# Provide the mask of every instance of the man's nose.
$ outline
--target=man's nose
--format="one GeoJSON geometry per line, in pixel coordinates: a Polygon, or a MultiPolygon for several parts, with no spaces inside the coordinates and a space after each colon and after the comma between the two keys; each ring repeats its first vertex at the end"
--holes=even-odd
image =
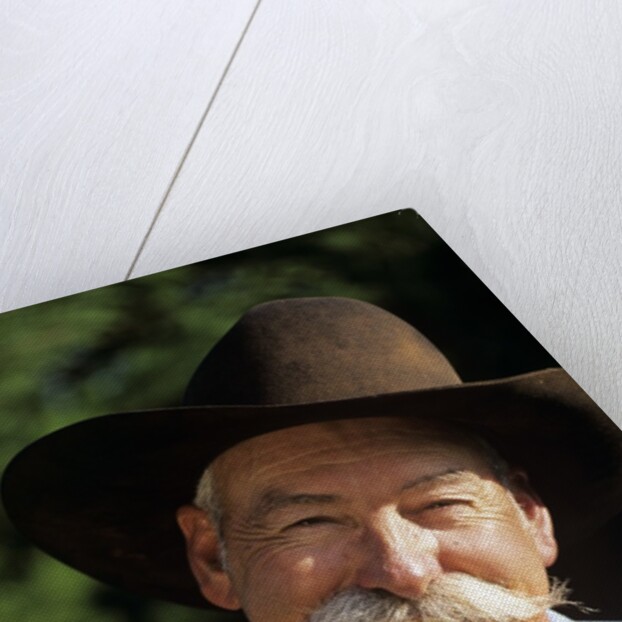
{"type": "Polygon", "coordinates": [[[356,586],[367,589],[381,589],[406,599],[415,599],[421,597],[427,589],[430,582],[441,575],[442,571],[438,557],[439,553],[438,541],[432,532],[423,528],[404,517],[394,508],[386,508],[376,514],[366,527],[360,541],[361,559],[356,578],[356,586]]]}

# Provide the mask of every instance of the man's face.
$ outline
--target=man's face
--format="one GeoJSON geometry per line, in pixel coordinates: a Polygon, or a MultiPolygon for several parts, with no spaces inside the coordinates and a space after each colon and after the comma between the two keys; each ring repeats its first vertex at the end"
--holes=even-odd
{"type": "Polygon", "coordinates": [[[204,514],[189,508],[180,510],[179,521],[188,541],[191,565],[206,598],[226,608],[242,608],[252,622],[303,622],[330,598],[348,589],[379,590],[408,600],[421,598],[434,582],[451,573],[463,573],[531,595],[548,593],[547,567],[557,554],[548,512],[518,479],[508,489],[497,481],[480,449],[444,430],[425,428],[406,420],[384,418],[322,423],[283,430],[246,441],[223,454],[212,466],[223,513],[222,532],[227,554],[226,571],[219,567],[216,530],[204,514]]]}

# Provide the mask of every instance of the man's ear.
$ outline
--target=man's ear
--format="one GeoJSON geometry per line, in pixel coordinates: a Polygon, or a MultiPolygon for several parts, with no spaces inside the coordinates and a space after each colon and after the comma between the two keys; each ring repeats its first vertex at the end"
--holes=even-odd
{"type": "Polygon", "coordinates": [[[225,609],[235,610],[240,609],[240,603],[236,595],[231,581],[222,564],[219,538],[216,528],[205,511],[190,505],[185,505],[177,510],[177,522],[185,538],[188,559],[192,571],[202,593],[208,601],[225,609]]]}
{"type": "Polygon", "coordinates": [[[554,535],[554,528],[550,513],[538,495],[531,486],[525,471],[518,469],[512,469],[509,474],[509,488],[514,498],[518,504],[526,520],[526,524],[533,537],[538,550],[546,567],[551,566],[557,558],[558,552],[557,542],[554,535]]]}

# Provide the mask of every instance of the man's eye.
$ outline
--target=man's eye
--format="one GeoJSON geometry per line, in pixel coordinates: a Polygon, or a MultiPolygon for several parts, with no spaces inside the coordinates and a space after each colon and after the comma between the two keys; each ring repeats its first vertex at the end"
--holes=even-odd
{"type": "Polygon", "coordinates": [[[459,500],[443,500],[441,501],[437,501],[433,503],[429,504],[422,509],[425,510],[435,510],[453,506],[458,505],[466,503],[459,500]]]}
{"type": "Polygon", "coordinates": [[[287,529],[298,527],[309,527],[334,522],[334,519],[326,516],[316,516],[312,517],[308,517],[295,522],[288,526],[287,529]]]}

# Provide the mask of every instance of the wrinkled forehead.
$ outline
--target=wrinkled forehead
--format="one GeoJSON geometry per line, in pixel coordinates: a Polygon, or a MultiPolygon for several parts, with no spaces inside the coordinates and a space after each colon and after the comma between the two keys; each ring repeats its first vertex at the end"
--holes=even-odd
{"type": "Polygon", "coordinates": [[[241,481],[266,481],[272,478],[312,476],[321,474],[323,470],[329,475],[338,468],[363,468],[371,463],[396,464],[407,458],[424,466],[428,462],[447,460],[453,456],[461,457],[462,461],[481,469],[488,465],[480,439],[462,429],[448,424],[419,419],[385,417],[353,419],[309,424],[280,430],[247,440],[226,451],[212,463],[211,469],[223,487],[231,488],[241,481]]]}

